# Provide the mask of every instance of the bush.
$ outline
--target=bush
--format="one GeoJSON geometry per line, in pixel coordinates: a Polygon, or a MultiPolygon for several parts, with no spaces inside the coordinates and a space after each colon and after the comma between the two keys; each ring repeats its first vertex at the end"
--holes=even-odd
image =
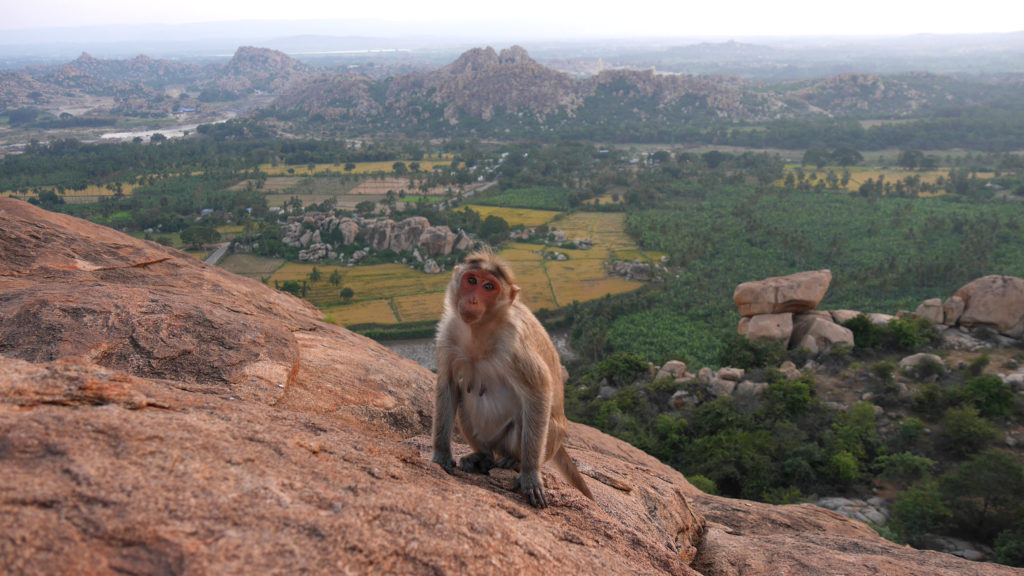
{"type": "Polygon", "coordinates": [[[1012,455],[1001,450],[991,449],[978,454],[955,470],[947,473],[939,481],[941,492],[961,531],[990,542],[1001,532],[1012,528],[1024,520],[1024,466],[1012,455]]]}
{"type": "Polygon", "coordinates": [[[737,367],[749,370],[755,368],[774,367],[779,365],[785,357],[786,353],[785,347],[779,342],[760,340],[750,340],[743,336],[736,334],[731,334],[723,343],[719,356],[719,365],[737,367]]]}
{"type": "Polygon", "coordinates": [[[941,421],[942,428],[939,434],[939,441],[942,447],[957,456],[965,456],[978,451],[996,438],[998,432],[996,426],[979,415],[979,410],[973,406],[963,406],[946,409],[941,421]]]}
{"type": "Polygon", "coordinates": [[[831,477],[840,484],[845,485],[851,485],[859,479],[860,475],[860,467],[857,457],[847,450],[842,450],[832,455],[829,460],[827,470],[831,477]]]}
{"type": "Polygon", "coordinates": [[[965,388],[965,394],[970,402],[979,409],[981,415],[990,416],[1010,416],[1014,405],[1014,394],[1010,387],[997,376],[993,375],[982,375],[967,381],[965,388]]]}
{"type": "Polygon", "coordinates": [[[865,314],[861,314],[856,317],[842,324],[853,332],[855,345],[856,348],[875,348],[881,345],[881,329],[873,324],[865,314]]]}
{"type": "Polygon", "coordinates": [[[953,515],[943,501],[935,483],[930,483],[919,486],[914,486],[901,493],[892,506],[892,517],[890,524],[899,541],[914,544],[919,543],[921,538],[926,534],[940,530],[953,515]]]}
{"type": "Polygon", "coordinates": [[[718,489],[716,483],[712,480],[700,474],[687,476],[687,480],[695,487],[705,493],[713,495],[717,494],[718,489]]]}
{"type": "Polygon", "coordinates": [[[999,534],[994,543],[994,560],[998,563],[1018,567],[1024,567],[1024,521],[1014,529],[1005,530],[999,534]]]}
{"type": "Polygon", "coordinates": [[[926,457],[916,455],[909,452],[903,452],[898,454],[884,455],[877,459],[876,463],[881,470],[880,477],[885,480],[899,483],[905,486],[928,477],[934,469],[936,462],[926,457]]]}
{"type": "Polygon", "coordinates": [[[606,358],[595,367],[592,373],[596,380],[607,379],[612,386],[621,386],[632,382],[642,373],[648,369],[648,363],[642,358],[634,354],[623,352],[618,352],[606,358]]]}
{"type": "Polygon", "coordinates": [[[895,318],[889,321],[886,330],[896,346],[905,351],[913,351],[936,340],[935,328],[926,318],[914,318],[895,318]]]}
{"type": "Polygon", "coordinates": [[[903,446],[910,447],[916,445],[923,434],[925,429],[925,425],[923,421],[915,417],[910,417],[901,421],[899,433],[901,442],[903,446]]]}

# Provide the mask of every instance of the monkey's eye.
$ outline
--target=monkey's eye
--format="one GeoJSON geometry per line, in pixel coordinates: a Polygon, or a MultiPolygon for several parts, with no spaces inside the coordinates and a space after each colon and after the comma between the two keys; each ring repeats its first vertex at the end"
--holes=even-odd
{"type": "Polygon", "coordinates": [[[493,291],[495,288],[495,284],[489,281],[484,283],[483,288],[488,291],[493,291]]]}
{"type": "Polygon", "coordinates": [[[468,276],[466,282],[471,285],[476,285],[477,283],[477,278],[474,276],[468,276]]]}

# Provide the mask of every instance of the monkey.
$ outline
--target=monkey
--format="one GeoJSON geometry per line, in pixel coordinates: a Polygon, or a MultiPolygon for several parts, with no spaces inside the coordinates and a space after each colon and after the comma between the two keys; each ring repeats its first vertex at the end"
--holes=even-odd
{"type": "Polygon", "coordinates": [[[485,249],[471,254],[455,268],[446,292],[442,316],[436,334],[437,377],[433,427],[433,461],[451,475],[456,465],[451,453],[451,438],[455,421],[473,452],[459,460],[458,468],[465,472],[486,474],[491,468],[518,469],[515,486],[535,508],[546,508],[547,501],[540,473],[542,464],[552,459],[562,475],[583,494],[593,500],[593,496],[563,445],[568,425],[564,412],[564,385],[568,375],[546,330],[518,296],[520,289],[509,266],[489,250],[485,249]]]}

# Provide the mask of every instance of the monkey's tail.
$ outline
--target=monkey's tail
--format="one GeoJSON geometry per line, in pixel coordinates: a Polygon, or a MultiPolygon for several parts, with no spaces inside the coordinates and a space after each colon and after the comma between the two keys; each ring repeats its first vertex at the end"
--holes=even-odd
{"type": "Polygon", "coordinates": [[[563,476],[577,489],[589,499],[594,500],[593,496],[582,476],[569,456],[564,446],[560,446],[554,457],[554,462],[563,476]]]}

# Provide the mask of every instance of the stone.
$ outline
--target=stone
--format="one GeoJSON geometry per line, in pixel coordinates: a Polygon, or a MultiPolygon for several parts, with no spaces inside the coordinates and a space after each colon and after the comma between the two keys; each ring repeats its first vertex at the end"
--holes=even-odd
{"type": "Polygon", "coordinates": [[[786,378],[792,380],[800,378],[802,374],[792,361],[786,360],[779,365],[779,372],[786,378]]]}
{"type": "MultiPolygon", "coordinates": [[[[430,225],[428,220],[425,217],[417,216],[404,219],[395,223],[391,231],[388,248],[395,252],[410,252],[418,247],[420,242],[420,238],[423,233],[430,225]]],[[[435,256],[438,254],[431,254],[435,256]]]]}
{"type": "Polygon", "coordinates": [[[793,326],[791,313],[781,313],[777,314],[760,314],[750,317],[741,318],[738,330],[739,334],[743,335],[749,340],[766,340],[778,342],[787,345],[791,337],[793,326]]]}
{"type": "Polygon", "coordinates": [[[718,370],[717,377],[724,380],[728,380],[736,382],[742,380],[745,375],[745,370],[741,368],[727,367],[723,367],[718,370]]]}
{"type": "Polygon", "coordinates": [[[473,239],[463,230],[459,230],[454,240],[452,250],[458,252],[462,252],[470,250],[473,245],[473,239]]]}
{"type": "Polygon", "coordinates": [[[419,240],[419,247],[427,256],[434,257],[450,254],[455,241],[456,235],[446,226],[432,226],[424,230],[419,240]]]}
{"type": "Polygon", "coordinates": [[[715,377],[710,382],[708,385],[708,390],[714,397],[720,397],[732,395],[738,382],[731,380],[727,380],[715,377]]]}
{"type": "Polygon", "coordinates": [[[854,336],[852,331],[831,321],[820,315],[807,315],[801,317],[800,322],[794,324],[793,334],[790,341],[790,347],[794,349],[807,349],[813,354],[825,353],[832,349],[835,345],[839,344],[854,347],[854,336]]]}
{"type": "Polygon", "coordinates": [[[888,325],[890,321],[896,318],[896,316],[887,314],[879,313],[868,313],[866,315],[873,325],[883,327],[888,325]]]}
{"type": "Polygon", "coordinates": [[[682,409],[688,406],[693,406],[698,404],[698,398],[691,393],[685,390],[680,390],[673,393],[669,403],[672,408],[677,409],[682,409]]]}
{"type": "Polygon", "coordinates": [[[676,360],[670,360],[663,365],[657,372],[654,378],[656,381],[665,378],[670,378],[674,379],[681,378],[686,372],[686,363],[676,360]]]}
{"type": "Polygon", "coordinates": [[[941,357],[930,353],[917,353],[903,358],[899,361],[898,365],[901,371],[905,372],[914,372],[921,366],[926,363],[935,366],[940,367],[942,371],[946,371],[945,364],[941,357]]]}
{"type": "Polygon", "coordinates": [[[764,382],[756,382],[748,380],[745,380],[736,385],[733,394],[739,396],[751,396],[757,398],[761,397],[768,384],[764,382]]]}
{"type": "Polygon", "coordinates": [[[768,278],[764,280],[742,283],[735,289],[733,298],[741,316],[753,316],[759,314],[773,314],[789,312],[802,312],[816,308],[826,293],[832,278],[830,270],[819,270],[799,273],[787,276],[768,278]]]}
{"type": "Polygon", "coordinates": [[[943,321],[942,323],[948,326],[955,326],[958,322],[965,308],[965,303],[961,297],[954,295],[947,299],[943,304],[943,321]]]}
{"type": "Polygon", "coordinates": [[[377,219],[368,222],[366,226],[363,227],[362,231],[365,241],[377,251],[388,249],[391,241],[391,236],[395,225],[394,221],[387,219],[377,219]]]}
{"type": "Polygon", "coordinates": [[[841,325],[861,315],[861,311],[847,310],[832,310],[831,313],[834,322],[841,325]]]}
{"type": "Polygon", "coordinates": [[[954,295],[964,300],[964,309],[959,319],[959,324],[968,327],[983,325],[990,325],[1001,334],[1018,339],[1024,337],[1024,280],[1012,276],[990,275],[975,280],[960,288],[954,295]]]}
{"type": "Polygon", "coordinates": [[[699,370],[697,375],[697,379],[700,384],[705,386],[709,385],[714,375],[713,371],[709,367],[705,366],[699,370]]]}
{"type": "Polygon", "coordinates": [[[944,311],[942,299],[937,298],[933,298],[926,300],[919,305],[914,312],[914,316],[925,319],[934,324],[944,324],[944,311]]]}
{"type": "Polygon", "coordinates": [[[433,259],[429,259],[424,263],[423,268],[423,272],[427,274],[437,274],[441,272],[441,268],[433,259]]]}
{"type": "MultiPolygon", "coordinates": [[[[15,200],[0,197],[0,428],[3,432],[0,481],[0,565],[10,574],[156,573],[439,573],[722,574],[977,575],[978,564],[948,555],[902,547],[885,540],[868,527],[811,504],[777,506],[704,494],[689,484],[682,474],[634,447],[586,426],[569,423],[566,446],[596,498],[589,501],[561,479],[549,464],[542,471],[550,508],[536,511],[512,487],[514,473],[448,475],[431,461],[431,419],[435,375],[371,340],[320,320],[321,313],[304,301],[166,248],[15,200]]],[[[985,564],[986,576],[1012,576],[1020,569],[985,564]]],[[[470,447],[456,439],[454,457],[468,455],[470,447]]]]}

